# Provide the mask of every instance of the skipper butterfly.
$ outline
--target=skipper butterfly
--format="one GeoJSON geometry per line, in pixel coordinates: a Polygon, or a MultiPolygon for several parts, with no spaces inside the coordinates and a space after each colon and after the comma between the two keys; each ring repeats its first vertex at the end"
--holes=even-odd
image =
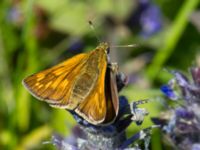
{"type": "Polygon", "coordinates": [[[109,47],[107,43],[100,43],[100,45],[94,50],[90,52],[86,53],[79,54],[53,67],[35,74],[31,75],[27,77],[23,80],[23,84],[32,95],[38,99],[46,102],[50,104],[50,106],[60,108],[71,110],[75,112],[90,123],[94,125],[99,125],[108,124],[114,121],[118,113],[119,107],[118,95],[116,83],[116,75],[117,69],[116,65],[112,65],[108,60],[108,49],[109,47]]]}

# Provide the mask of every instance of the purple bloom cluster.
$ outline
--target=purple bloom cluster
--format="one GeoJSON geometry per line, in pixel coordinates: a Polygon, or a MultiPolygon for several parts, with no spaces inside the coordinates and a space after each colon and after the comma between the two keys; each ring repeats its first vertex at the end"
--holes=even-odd
{"type": "Polygon", "coordinates": [[[161,12],[159,8],[156,4],[152,3],[151,0],[138,0],[138,5],[137,9],[133,11],[127,21],[127,25],[131,28],[135,28],[139,27],[140,29],[140,34],[145,38],[147,38],[161,30],[162,26],[162,17],[161,12]]]}
{"type": "Polygon", "coordinates": [[[22,11],[19,5],[17,4],[19,3],[15,3],[11,5],[13,6],[9,8],[7,14],[6,18],[8,22],[12,24],[17,26],[21,26],[24,19],[22,11]]]}
{"type": "Polygon", "coordinates": [[[177,71],[172,71],[173,76],[174,74],[174,79],[171,80],[168,85],[165,85],[161,87],[162,92],[170,99],[175,101],[176,103],[176,107],[171,109],[170,111],[170,115],[167,120],[163,121],[163,118],[155,119],[156,118],[152,119],[158,124],[160,123],[162,126],[163,131],[164,131],[168,141],[170,141],[171,145],[179,149],[184,150],[200,150],[200,68],[194,67],[190,69],[191,78],[193,78],[191,80],[186,76],[182,73],[177,71]]]}
{"type": "Polygon", "coordinates": [[[68,137],[64,138],[58,135],[54,135],[52,139],[53,144],[59,149],[82,150],[94,150],[92,149],[98,150],[102,149],[109,150],[119,149],[122,150],[128,148],[132,143],[136,144],[137,145],[132,146],[133,149],[141,150],[139,146],[134,142],[138,140],[144,140],[144,145],[146,145],[146,149],[148,149],[149,144],[150,140],[150,135],[152,128],[158,127],[156,126],[152,126],[143,130],[142,130],[131,137],[129,138],[126,137],[125,131],[129,125],[133,122],[134,122],[139,125],[141,124],[145,116],[148,114],[146,110],[141,108],[138,108],[137,105],[142,104],[147,102],[147,100],[141,100],[128,104],[128,102],[126,98],[122,96],[119,98],[120,102],[120,108],[119,115],[114,123],[104,126],[96,126],[89,123],[85,120],[83,119],[73,112],[71,112],[78,123],[78,125],[76,125],[72,131],[72,134],[68,137]],[[131,112],[130,107],[134,108],[134,112],[131,112]]]}

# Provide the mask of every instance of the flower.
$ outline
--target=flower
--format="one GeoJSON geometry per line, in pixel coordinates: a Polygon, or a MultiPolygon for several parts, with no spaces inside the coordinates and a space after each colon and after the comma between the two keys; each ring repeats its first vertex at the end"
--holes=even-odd
{"type": "MultiPolygon", "coordinates": [[[[87,150],[100,149],[110,149],[108,150],[117,149],[123,149],[127,148],[134,142],[138,140],[144,140],[146,147],[148,147],[151,130],[158,126],[152,126],[143,130],[140,131],[131,137],[129,138],[126,137],[125,131],[129,125],[133,122],[136,122],[137,124],[141,124],[144,118],[147,114],[147,113],[148,112],[143,109],[137,107],[137,105],[142,104],[147,102],[147,100],[141,100],[128,104],[128,103],[127,99],[123,96],[119,97],[120,102],[120,106],[119,115],[114,123],[104,126],[96,126],[89,123],[85,120],[72,111],[71,112],[75,119],[78,123],[78,125],[76,125],[72,131],[72,133],[69,137],[65,138],[62,137],[58,135],[54,135],[52,138],[52,142],[58,149],[62,149],[66,150],[70,149],[77,150],[82,150],[89,149],[87,150]],[[129,112],[131,107],[134,107],[134,110],[135,114],[129,112]]],[[[137,148],[139,150],[140,150],[138,145],[133,148],[137,148]]]]}
{"type": "Polygon", "coordinates": [[[171,87],[168,85],[163,85],[161,88],[161,90],[166,96],[172,100],[176,100],[177,98],[177,96],[173,90],[172,87],[171,87]]]}
{"type": "MultiPolygon", "coordinates": [[[[165,122],[161,121],[163,119],[162,117],[158,119],[153,118],[154,123],[157,120],[156,124],[162,124],[162,129],[164,132],[166,137],[171,140],[171,145],[179,149],[186,150],[195,150],[200,148],[200,110],[200,68],[196,67],[191,67],[190,72],[192,79],[190,79],[182,73],[178,71],[174,71],[170,72],[174,75],[174,77],[173,81],[175,81],[173,86],[169,84],[161,87],[162,92],[171,100],[175,100],[173,99],[176,98],[176,107],[171,109],[170,111],[171,113],[168,119],[165,120],[165,122]]],[[[168,83],[172,83],[171,81],[168,83]]]]}
{"type": "Polygon", "coordinates": [[[131,28],[135,28],[139,27],[141,36],[145,38],[147,38],[155,34],[156,33],[161,30],[162,26],[162,17],[161,12],[158,6],[150,1],[151,0],[138,0],[138,5],[137,9],[132,12],[130,16],[126,22],[127,25],[131,28]]]}
{"type": "MultiPolygon", "coordinates": [[[[148,113],[144,108],[138,108],[138,105],[143,104],[148,102],[148,100],[143,100],[135,101],[129,104],[127,99],[123,96],[119,96],[119,111],[118,115],[113,123],[104,126],[96,125],[91,124],[85,120],[73,111],[70,111],[74,117],[78,124],[74,128],[71,135],[65,138],[55,134],[52,138],[52,143],[59,149],[66,150],[70,149],[71,150],[94,150],[92,149],[98,150],[102,149],[109,150],[120,149],[124,149],[128,148],[132,143],[136,144],[130,149],[140,150],[140,146],[133,142],[140,140],[144,140],[144,144],[147,150],[149,145],[150,140],[150,136],[151,130],[158,126],[152,126],[140,131],[131,137],[127,139],[125,132],[128,126],[133,122],[134,122],[138,125],[142,124],[144,118],[148,113]]],[[[128,79],[120,72],[116,77],[116,79],[119,91],[126,83],[128,79]]]]}

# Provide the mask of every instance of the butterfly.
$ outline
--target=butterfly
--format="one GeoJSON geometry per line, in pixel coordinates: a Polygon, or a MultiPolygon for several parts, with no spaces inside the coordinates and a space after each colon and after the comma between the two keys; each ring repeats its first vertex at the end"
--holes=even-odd
{"type": "Polygon", "coordinates": [[[108,51],[109,48],[108,43],[100,43],[94,50],[87,53],[82,53],[75,56],[57,65],[43,71],[36,73],[25,78],[22,82],[26,89],[35,97],[40,100],[47,102],[50,106],[69,110],[74,112],[84,119],[90,123],[94,125],[100,125],[109,124],[113,122],[118,114],[119,107],[118,94],[116,80],[117,66],[109,62],[108,51]]]}

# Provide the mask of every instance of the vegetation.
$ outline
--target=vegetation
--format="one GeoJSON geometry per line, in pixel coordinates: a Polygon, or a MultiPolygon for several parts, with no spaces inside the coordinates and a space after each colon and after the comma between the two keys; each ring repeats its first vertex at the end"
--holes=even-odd
{"type": "MultiPolygon", "coordinates": [[[[150,99],[155,100],[142,106],[148,109],[150,114],[144,121],[142,126],[131,125],[128,129],[127,135],[132,135],[140,130],[153,125],[151,118],[159,116],[161,111],[165,109],[166,102],[160,90],[160,86],[167,83],[172,76],[167,70],[177,69],[185,71],[193,64],[200,65],[200,56],[199,52],[200,46],[200,25],[198,20],[200,14],[199,10],[199,0],[182,0],[178,1],[170,0],[118,0],[114,1],[110,0],[93,1],[89,0],[84,1],[78,0],[12,0],[2,0],[0,4],[0,149],[56,149],[52,144],[47,144],[54,132],[66,136],[70,134],[72,128],[76,122],[71,114],[64,110],[56,109],[50,107],[46,103],[35,100],[24,88],[21,83],[22,79],[26,76],[54,65],[78,53],[93,50],[99,43],[94,32],[88,24],[89,19],[93,22],[95,31],[101,42],[106,41],[112,46],[121,45],[138,44],[138,47],[134,48],[122,47],[124,48],[111,47],[111,60],[119,63],[119,70],[125,73],[129,78],[129,83],[120,93],[120,95],[125,95],[129,101],[144,99],[150,99]]],[[[156,150],[167,149],[168,147],[162,141],[160,129],[155,129],[151,139],[151,149],[156,150]]]]}

